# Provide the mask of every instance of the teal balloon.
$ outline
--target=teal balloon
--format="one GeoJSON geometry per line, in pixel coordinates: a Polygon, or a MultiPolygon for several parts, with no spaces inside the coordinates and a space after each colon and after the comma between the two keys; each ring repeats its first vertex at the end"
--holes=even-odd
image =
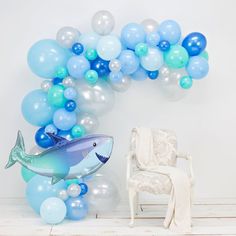
{"type": "Polygon", "coordinates": [[[22,102],[21,110],[24,117],[29,123],[35,126],[45,126],[50,123],[52,122],[54,111],[55,113],[55,108],[52,107],[48,102],[47,97],[47,93],[46,93],[39,89],[40,90],[34,90],[25,96],[22,102]]]}
{"type": "Polygon", "coordinates": [[[192,86],[193,82],[191,77],[189,76],[184,76],[180,79],[179,83],[181,88],[186,89],[190,89],[192,86]]]}
{"type": "Polygon", "coordinates": [[[56,197],[49,197],[51,198],[47,198],[41,205],[40,210],[40,215],[43,220],[48,224],[57,224],[61,223],[64,219],[66,215],[66,211],[67,211],[65,203],[60,199],[56,197]]]}
{"type": "Polygon", "coordinates": [[[168,67],[175,69],[182,68],[186,66],[188,62],[189,58],[188,52],[187,52],[185,48],[179,45],[174,45],[176,46],[172,46],[169,51],[164,54],[164,59],[168,67]]]}
{"type": "Polygon", "coordinates": [[[40,207],[44,200],[45,200],[50,197],[56,197],[61,189],[66,189],[66,184],[64,180],[62,180],[57,183],[53,185],[51,183],[51,178],[43,176],[37,175],[36,175],[28,182],[26,190],[26,197],[29,204],[32,207],[36,213],[40,213],[40,207]]]}
{"type": "Polygon", "coordinates": [[[60,85],[56,85],[52,86],[48,91],[48,95],[47,96],[49,104],[56,107],[63,107],[65,104],[67,100],[66,99],[64,96],[64,86],[60,85]]]}
{"type": "Polygon", "coordinates": [[[36,175],[35,173],[28,169],[23,166],[22,165],[21,172],[22,178],[23,178],[25,182],[27,182],[31,179],[36,175]]]}
{"type": "Polygon", "coordinates": [[[55,40],[49,39],[45,39],[37,42],[31,47],[28,53],[28,64],[33,73],[34,73],[40,77],[47,78],[53,78],[58,68],[63,67],[65,67],[68,60],[71,55],[70,51],[67,49],[61,47],[55,40]]]}

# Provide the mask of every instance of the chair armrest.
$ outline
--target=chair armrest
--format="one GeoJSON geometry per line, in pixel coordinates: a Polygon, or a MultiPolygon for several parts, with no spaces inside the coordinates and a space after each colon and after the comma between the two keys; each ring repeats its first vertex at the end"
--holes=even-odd
{"type": "Polygon", "coordinates": [[[126,176],[127,184],[129,179],[131,177],[132,171],[132,159],[134,155],[134,153],[133,152],[129,152],[126,156],[127,162],[127,169],[126,176]]]}
{"type": "Polygon", "coordinates": [[[190,155],[186,153],[182,153],[178,152],[176,156],[178,158],[179,158],[183,159],[188,160],[189,166],[190,177],[190,181],[192,186],[194,185],[194,176],[192,164],[192,159],[191,155],[190,155]]]}

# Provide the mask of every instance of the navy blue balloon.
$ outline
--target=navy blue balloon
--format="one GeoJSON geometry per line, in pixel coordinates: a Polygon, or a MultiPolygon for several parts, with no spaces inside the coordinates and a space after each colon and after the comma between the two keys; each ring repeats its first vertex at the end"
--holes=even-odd
{"type": "Polygon", "coordinates": [[[74,111],[76,108],[76,102],[73,100],[68,100],[65,104],[65,109],[70,112],[74,111]]]}
{"type": "Polygon", "coordinates": [[[92,61],[91,65],[91,69],[96,71],[97,72],[99,77],[107,76],[108,75],[110,71],[109,66],[109,61],[106,61],[98,57],[96,60],[92,61]]]}
{"type": "Polygon", "coordinates": [[[53,146],[54,146],[55,143],[54,142],[45,132],[45,127],[41,127],[40,130],[39,128],[35,135],[35,141],[37,144],[39,146],[43,148],[47,148],[53,146]]]}
{"type": "Polygon", "coordinates": [[[206,47],[207,43],[206,37],[202,34],[198,32],[195,32],[191,33],[185,37],[182,43],[182,45],[187,51],[190,56],[194,56],[198,55],[202,52],[203,52],[206,47]]]}
{"type": "Polygon", "coordinates": [[[170,43],[166,40],[161,40],[158,45],[158,46],[161,51],[165,51],[164,52],[169,50],[170,48],[170,43]]]}
{"type": "Polygon", "coordinates": [[[80,55],[84,50],[84,48],[82,44],[80,43],[75,43],[72,47],[72,52],[76,54],[76,55],[80,55]]]}
{"type": "Polygon", "coordinates": [[[159,72],[158,70],[154,71],[148,71],[148,77],[152,80],[154,80],[158,78],[159,72]]]}
{"type": "Polygon", "coordinates": [[[79,183],[79,185],[81,189],[80,196],[85,195],[88,191],[88,186],[84,183],[79,183]]]}
{"type": "Polygon", "coordinates": [[[62,83],[62,80],[64,79],[57,77],[53,78],[53,81],[52,81],[54,85],[61,83],[62,83]]]}

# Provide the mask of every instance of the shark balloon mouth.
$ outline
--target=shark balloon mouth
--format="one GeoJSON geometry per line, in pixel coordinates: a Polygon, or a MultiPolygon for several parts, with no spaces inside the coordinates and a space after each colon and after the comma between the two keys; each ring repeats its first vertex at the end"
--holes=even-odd
{"type": "Polygon", "coordinates": [[[105,157],[101,155],[100,155],[97,153],[95,153],[97,157],[99,160],[100,161],[104,164],[109,160],[109,157],[105,157]]]}

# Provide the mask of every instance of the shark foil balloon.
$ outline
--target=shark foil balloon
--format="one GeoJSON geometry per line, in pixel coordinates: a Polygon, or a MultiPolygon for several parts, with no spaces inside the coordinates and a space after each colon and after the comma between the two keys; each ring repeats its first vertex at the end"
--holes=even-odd
{"type": "Polygon", "coordinates": [[[52,185],[63,179],[71,179],[84,177],[94,173],[110,159],[113,146],[113,138],[106,135],[91,135],[69,141],[68,140],[50,133],[47,134],[55,141],[55,146],[46,150],[39,154],[35,155],[30,155],[25,153],[24,141],[21,133],[19,130],[18,133],[16,143],[11,151],[8,162],[5,168],[8,168],[18,162],[23,166],[37,174],[49,177],[52,177],[52,185]]]}

